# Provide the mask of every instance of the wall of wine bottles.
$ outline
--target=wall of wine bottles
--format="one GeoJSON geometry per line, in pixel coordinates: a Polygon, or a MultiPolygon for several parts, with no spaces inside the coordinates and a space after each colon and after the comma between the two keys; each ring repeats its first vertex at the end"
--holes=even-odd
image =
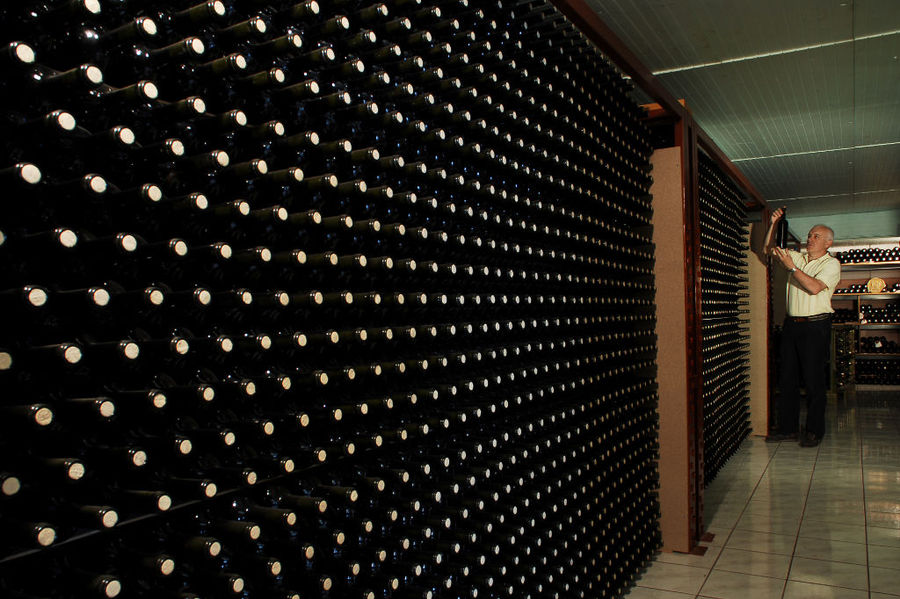
{"type": "Polygon", "coordinates": [[[621,595],[658,545],[656,486],[654,286],[648,136],[620,72],[547,2],[439,0],[218,1],[57,0],[0,6],[4,215],[0,223],[1,291],[0,592],[4,597],[227,597],[268,598],[611,597],[621,595]]]}
{"type": "Polygon", "coordinates": [[[746,211],[742,196],[734,184],[706,155],[701,153],[698,171],[700,236],[701,315],[704,482],[708,484],[749,433],[749,396],[748,392],[749,346],[747,331],[746,303],[748,298],[746,252],[749,235],[745,222],[746,211]]]}

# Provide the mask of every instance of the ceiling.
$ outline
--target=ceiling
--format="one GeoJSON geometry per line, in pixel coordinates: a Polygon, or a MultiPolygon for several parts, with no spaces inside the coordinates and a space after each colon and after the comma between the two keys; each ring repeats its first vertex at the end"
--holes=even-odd
{"type": "Polygon", "coordinates": [[[685,99],[697,122],[755,186],[771,206],[786,206],[794,234],[807,232],[799,223],[822,221],[833,226],[839,239],[900,236],[900,0],[585,0],[596,13],[675,97],[685,99]]]}

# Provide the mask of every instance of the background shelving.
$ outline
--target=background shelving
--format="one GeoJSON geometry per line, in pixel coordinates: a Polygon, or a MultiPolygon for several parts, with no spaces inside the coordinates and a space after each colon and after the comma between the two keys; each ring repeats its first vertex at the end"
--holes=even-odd
{"type": "Polygon", "coordinates": [[[886,349],[895,346],[900,340],[900,294],[892,290],[900,286],[900,264],[897,260],[900,248],[887,246],[882,239],[881,247],[870,247],[856,242],[849,248],[843,244],[835,247],[835,256],[842,260],[842,279],[831,301],[836,310],[835,347],[846,347],[846,351],[836,356],[833,371],[834,380],[839,381],[836,390],[843,391],[863,389],[887,389],[900,384],[897,373],[900,369],[900,354],[893,352],[874,352],[876,342],[886,349]],[[869,293],[865,285],[873,277],[882,278],[886,284],[885,292],[869,293]]]}

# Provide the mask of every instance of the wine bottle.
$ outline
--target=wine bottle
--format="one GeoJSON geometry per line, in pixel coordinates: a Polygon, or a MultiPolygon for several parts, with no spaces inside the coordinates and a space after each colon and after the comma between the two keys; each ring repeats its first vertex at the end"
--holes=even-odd
{"type": "Polygon", "coordinates": [[[786,209],[783,209],[783,213],[781,219],[777,222],[776,239],[776,246],[780,248],[787,248],[789,237],[789,233],[788,222],[786,214],[786,209]]]}

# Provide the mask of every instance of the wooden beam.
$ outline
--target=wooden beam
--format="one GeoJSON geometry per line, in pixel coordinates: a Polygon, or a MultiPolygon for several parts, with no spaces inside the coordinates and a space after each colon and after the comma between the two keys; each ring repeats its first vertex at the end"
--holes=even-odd
{"type": "Polygon", "coordinates": [[[705,131],[698,127],[697,132],[698,140],[700,145],[703,149],[730,177],[735,184],[742,189],[747,197],[752,203],[760,208],[767,209],[767,204],[762,195],[738,168],[728,158],[724,153],[705,131]]]}

